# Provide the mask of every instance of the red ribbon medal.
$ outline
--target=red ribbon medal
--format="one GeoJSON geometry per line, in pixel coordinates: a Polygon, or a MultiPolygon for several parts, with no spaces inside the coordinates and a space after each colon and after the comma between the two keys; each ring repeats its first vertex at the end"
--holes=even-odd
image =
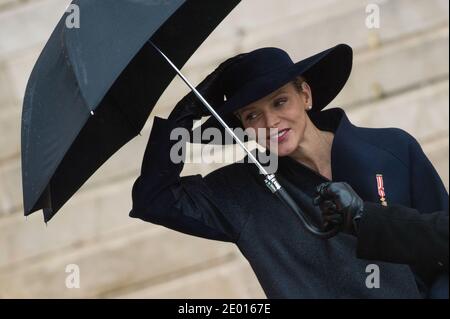
{"type": "Polygon", "coordinates": [[[387,206],[386,197],[384,188],[383,175],[381,174],[377,174],[376,176],[377,184],[378,194],[380,197],[381,204],[384,206],[387,206]]]}

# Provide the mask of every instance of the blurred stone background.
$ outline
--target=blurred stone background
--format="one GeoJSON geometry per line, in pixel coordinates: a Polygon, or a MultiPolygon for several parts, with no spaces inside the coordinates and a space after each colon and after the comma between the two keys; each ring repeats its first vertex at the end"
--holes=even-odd
{"type": "MultiPolygon", "coordinates": [[[[249,265],[232,244],[197,238],[127,217],[131,204],[131,187],[139,173],[142,157],[153,121],[151,116],[142,135],[134,139],[105,164],[62,209],[46,227],[39,211],[25,220],[22,209],[20,161],[20,123],[22,98],[31,69],[50,34],[69,2],[65,0],[0,0],[0,298],[77,298],[81,297],[136,298],[266,298],[249,265]],[[65,287],[66,267],[69,263],[80,266],[80,289],[69,289],[65,287]]],[[[330,105],[344,108],[355,125],[371,127],[401,127],[416,137],[448,186],[449,104],[449,52],[448,0],[388,0],[382,1],[342,0],[244,0],[205,42],[182,70],[194,83],[198,83],[222,61],[232,55],[264,46],[276,46],[287,50],[296,61],[339,43],[348,43],[354,48],[355,56],[351,78],[342,92],[330,105]],[[368,29],[365,25],[367,4],[374,2],[380,5],[381,24],[379,29],[368,29]]],[[[188,91],[183,83],[176,78],[161,98],[153,114],[166,117],[174,105],[188,91]]],[[[219,166],[213,165],[186,164],[183,174],[205,174],[219,166]]]]}

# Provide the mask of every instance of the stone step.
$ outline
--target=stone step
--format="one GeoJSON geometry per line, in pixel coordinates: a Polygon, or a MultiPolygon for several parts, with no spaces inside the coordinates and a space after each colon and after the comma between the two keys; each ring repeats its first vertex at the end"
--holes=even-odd
{"type": "Polygon", "coordinates": [[[40,1],[38,0],[0,0],[0,12],[3,12],[7,10],[13,10],[20,7],[21,6],[25,3],[33,1],[34,2],[40,1]]]}
{"type": "Polygon", "coordinates": [[[135,219],[129,218],[128,213],[131,208],[131,189],[134,178],[127,178],[87,192],[81,192],[66,204],[59,215],[59,212],[46,227],[41,212],[37,212],[26,219],[21,212],[0,219],[0,267],[10,264],[15,264],[26,259],[35,258],[41,255],[66,248],[70,249],[71,245],[92,241],[109,233],[132,227],[144,227],[145,224],[135,219]]]}
{"type": "Polygon", "coordinates": [[[421,142],[425,142],[431,138],[444,134],[448,134],[449,126],[449,109],[448,105],[449,91],[449,81],[447,80],[417,88],[402,94],[370,103],[362,107],[351,108],[349,112],[350,118],[356,125],[370,127],[397,127],[405,130],[414,136],[421,142]]]}
{"type": "Polygon", "coordinates": [[[194,272],[198,269],[208,268],[210,264],[214,265],[230,259],[232,255],[238,254],[237,249],[233,244],[203,239],[183,234],[161,227],[149,226],[148,230],[138,231],[126,230],[116,237],[97,241],[88,245],[76,249],[60,252],[54,256],[39,259],[29,263],[23,263],[12,268],[0,269],[0,298],[63,298],[96,297],[122,286],[136,285],[142,282],[163,282],[176,276],[180,277],[194,272]],[[65,280],[68,275],[65,271],[67,265],[76,264],[80,271],[80,289],[68,289],[65,285],[65,280]]]}
{"type": "Polygon", "coordinates": [[[42,0],[38,1],[29,1],[21,6],[17,7],[13,10],[0,11],[0,37],[2,40],[0,43],[0,60],[8,59],[11,56],[22,50],[26,50],[34,45],[41,44],[48,40],[51,33],[70,2],[70,0],[42,0]]]}
{"type": "Polygon", "coordinates": [[[11,73],[10,75],[5,62],[0,62],[0,115],[8,111],[18,109],[20,104],[20,100],[22,97],[19,98],[19,94],[22,95],[22,92],[15,92],[15,88],[12,82],[11,77],[11,73]]]}
{"type": "MultiPolygon", "coordinates": [[[[189,65],[196,66],[214,64],[232,55],[259,47],[271,46],[280,47],[289,52],[294,60],[299,60],[338,43],[348,43],[357,51],[365,50],[369,47],[392,42],[404,37],[411,36],[435,27],[448,25],[448,10],[449,4],[447,0],[390,0],[377,2],[369,1],[333,1],[322,7],[312,8],[304,12],[293,11],[293,15],[285,16],[278,20],[264,25],[253,24],[255,19],[250,19],[241,18],[239,10],[233,11],[227,19],[237,22],[237,27],[225,20],[205,42],[190,60],[189,65]],[[365,24],[366,16],[366,5],[375,3],[379,3],[381,23],[379,29],[368,29],[365,24]]],[[[259,16],[261,21],[272,16],[274,10],[263,11],[259,16]]],[[[252,1],[248,1],[248,11],[254,10],[252,1]]],[[[306,1],[294,1],[300,8],[306,1]]]]}
{"type": "Polygon", "coordinates": [[[17,3],[17,0],[0,0],[0,10],[4,10],[4,8],[8,6],[8,7],[15,3],[17,3]]]}
{"type": "MultiPolygon", "coordinates": [[[[1,30],[0,36],[3,40],[0,46],[0,60],[7,58],[19,51],[28,49],[31,45],[42,43],[46,41],[70,2],[70,0],[42,0],[27,2],[14,10],[0,11],[1,30]],[[23,21],[27,22],[24,26],[23,21]]],[[[355,0],[348,0],[344,3],[337,0],[323,0],[314,2],[303,0],[282,0],[277,2],[254,0],[246,0],[239,4],[215,31],[219,38],[234,36],[242,30],[255,29],[281,23],[287,25],[286,17],[306,17],[315,12],[336,10],[336,8],[349,8],[354,7],[361,1],[355,0]],[[255,15],[262,19],[254,19],[255,15]]]]}
{"type": "Polygon", "coordinates": [[[357,53],[354,57],[354,64],[351,75],[343,90],[331,104],[335,105],[356,106],[391,95],[397,95],[401,92],[415,89],[428,83],[448,79],[449,59],[449,30],[446,26],[432,31],[384,45],[378,48],[357,53]]]}
{"type": "Polygon", "coordinates": [[[193,273],[185,276],[180,280],[177,279],[156,285],[153,285],[143,288],[125,292],[102,296],[108,298],[133,299],[184,299],[188,298],[199,299],[230,299],[235,298],[250,299],[263,299],[267,298],[249,264],[243,257],[239,256],[231,261],[206,270],[193,273]]]}
{"type": "Polygon", "coordinates": [[[440,175],[448,192],[449,188],[449,137],[448,132],[445,136],[436,139],[427,143],[423,147],[424,151],[428,156],[433,165],[440,175]]]}

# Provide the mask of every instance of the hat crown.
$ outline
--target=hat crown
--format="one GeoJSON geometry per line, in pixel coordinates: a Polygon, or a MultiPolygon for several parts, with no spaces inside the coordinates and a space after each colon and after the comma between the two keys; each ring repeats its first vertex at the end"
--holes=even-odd
{"type": "Polygon", "coordinates": [[[267,47],[265,48],[261,48],[248,53],[241,59],[237,61],[225,72],[223,81],[224,85],[224,93],[227,97],[227,98],[233,95],[241,88],[256,78],[264,76],[271,72],[291,66],[294,64],[289,55],[282,49],[271,47],[267,47]]]}

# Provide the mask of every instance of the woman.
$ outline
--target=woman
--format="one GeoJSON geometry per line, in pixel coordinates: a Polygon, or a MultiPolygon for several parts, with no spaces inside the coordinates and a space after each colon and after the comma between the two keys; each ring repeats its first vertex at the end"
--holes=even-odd
{"type": "MultiPolygon", "coordinates": [[[[306,231],[302,223],[278,198],[267,189],[255,165],[245,161],[225,166],[203,177],[199,174],[179,177],[183,164],[170,161],[170,151],[175,142],[170,140],[170,132],[175,127],[192,128],[192,121],[210,114],[190,93],[178,103],[166,121],[156,116],[144,158],[141,173],[133,187],[133,206],[130,216],[196,236],[235,243],[249,262],[268,298],[420,298],[426,296],[429,282],[409,266],[355,258],[356,238],[343,232],[329,240],[323,240],[306,231]],[[370,288],[366,284],[368,266],[374,263],[380,268],[381,284],[379,288],[370,288]]],[[[405,132],[394,129],[369,129],[352,126],[342,109],[321,110],[335,98],[347,81],[352,65],[352,50],[348,45],[341,44],[296,63],[282,50],[275,48],[263,48],[231,58],[223,63],[199,85],[199,89],[231,128],[279,128],[280,134],[275,137],[278,142],[277,152],[279,159],[277,178],[303,210],[317,223],[321,223],[320,210],[312,203],[317,185],[332,180],[349,182],[366,201],[378,201],[376,174],[383,174],[388,193],[388,200],[419,209],[423,214],[435,211],[448,204],[448,196],[437,174],[413,138],[405,132]]],[[[200,128],[224,128],[211,116],[200,128]]],[[[263,141],[270,137],[266,132],[263,141]]]]}

